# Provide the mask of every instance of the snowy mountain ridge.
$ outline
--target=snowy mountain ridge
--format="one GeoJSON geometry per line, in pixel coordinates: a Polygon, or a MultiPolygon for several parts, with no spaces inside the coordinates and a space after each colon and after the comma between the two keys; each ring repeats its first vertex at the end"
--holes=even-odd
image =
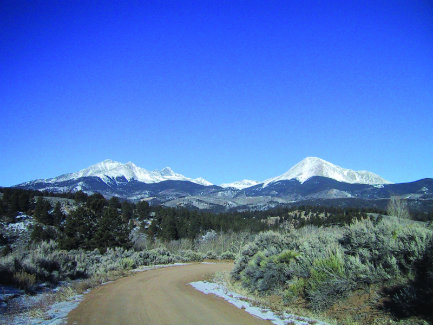
{"type": "Polygon", "coordinates": [[[231,188],[242,189],[257,185],[257,184],[261,183],[260,182],[253,180],[244,179],[244,180],[232,182],[233,183],[225,183],[220,185],[221,187],[226,188],[231,188]]]}
{"type": "MultiPolygon", "coordinates": [[[[208,186],[213,184],[202,178],[191,179],[180,174],[174,172],[170,167],[166,167],[160,170],[149,171],[143,168],[136,166],[134,163],[130,162],[124,164],[113,160],[108,159],[74,173],[69,173],[56,177],[43,180],[48,183],[54,183],[77,179],[83,177],[87,177],[91,176],[98,177],[106,183],[110,181],[110,178],[114,179],[118,177],[125,177],[128,181],[135,180],[145,183],[157,183],[168,180],[189,181],[198,184],[208,186]]],[[[27,182],[29,183],[37,182],[42,180],[27,182]]]]}
{"type": "Polygon", "coordinates": [[[272,183],[283,180],[288,180],[295,179],[302,183],[315,176],[327,177],[338,181],[353,184],[357,183],[360,184],[367,184],[371,185],[384,184],[392,184],[378,175],[368,171],[356,171],[343,168],[317,157],[307,157],[295,165],[282,175],[265,180],[262,187],[265,187],[272,183]]]}

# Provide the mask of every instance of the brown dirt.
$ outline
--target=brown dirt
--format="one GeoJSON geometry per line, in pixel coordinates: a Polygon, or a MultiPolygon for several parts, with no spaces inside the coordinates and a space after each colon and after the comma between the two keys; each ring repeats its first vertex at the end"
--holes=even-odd
{"type": "Polygon", "coordinates": [[[231,270],[234,264],[224,263],[215,264],[194,264],[144,271],[95,289],[88,294],[78,307],[68,314],[68,324],[265,324],[269,325],[271,322],[259,319],[213,295],[206,295],[196,290],[187,283],[204,279],[211,273],[231,270]]]}

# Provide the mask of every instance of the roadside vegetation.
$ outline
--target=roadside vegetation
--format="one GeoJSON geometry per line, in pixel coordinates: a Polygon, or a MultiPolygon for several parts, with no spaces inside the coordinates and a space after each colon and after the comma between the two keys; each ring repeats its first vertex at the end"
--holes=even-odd
{"type": "Polygon", "coordinates": [[[233,289],[249,295],[275,309],[333,321],[339,324],[387,324],[391,321],[412,324],[432,322],[430,308],[433,304],[432,243],[432,222],[417,222],[410,219],[411,213],[403,200],[397,197],[390,200],[387,210],[300,206],[282,207],[266,211],[218,213],[152,206],[144,201],[134,203],[113,198],[108,200],[99,194],[87,195],[81,192],[58,195],[3,187],[0,191],[0,284],[19,288],[30,294],[39,292],[42,287],[53,287],[66,282],[73,282],[72,292],[78,293],[107,281],[129,274],[131,270],[142,266],[210,260],[235,260],[235,265],[227,284],[233,289]]]}
{"type": "Polygon", "coordinates": [[[409,319],[407,324],[421,324],[425,321],[432,322],[431,311],[433,293],[432,246],[432,229],[421,224],[395,218],[387,217],[374,220],[369,219],[357,220],[346,226],[321,227],[307,226],[297,230],[284,233],[271,231],[258,234],[252,242],[246,245],[236,261],[232,274],[233,285],[237,285],[256,296],[267,297],[292,310],[311,312],[320,317],[335,319],[342,324],[388,324],[390,320],[409,319]]]}

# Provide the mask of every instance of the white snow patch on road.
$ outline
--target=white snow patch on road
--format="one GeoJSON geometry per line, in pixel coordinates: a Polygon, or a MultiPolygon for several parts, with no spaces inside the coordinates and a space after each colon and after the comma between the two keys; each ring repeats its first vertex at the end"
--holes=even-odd
{"type": "Polygon", "coordinates": [[[305,325],[315,324],[320,325],[327,325],[327,323],[291,314],[285,313],[278,315],[271,311],[270,309],[253,306],[248,300],[248,298],[234,292],[228,290],[227,288],[220,284],[203,281],[189,283],[196,289],[206,294],[213,294],[223,299],[239,308],[244,310],[254,316],[266,320],[268,320],[277,325],[286,325],[288,324],[305,325]]]}

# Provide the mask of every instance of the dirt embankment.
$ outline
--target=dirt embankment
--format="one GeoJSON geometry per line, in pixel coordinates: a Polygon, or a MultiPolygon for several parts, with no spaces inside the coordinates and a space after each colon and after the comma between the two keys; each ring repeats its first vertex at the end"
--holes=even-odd
{"type": "Polygon", "coordinates": [[[226,263],[216,264],[195,264],[157,269],[139,273],[129,277],[120,279],[114,282],[98,288],[87,294],[82,303],[68,315],[68,324],[268,324],[272,323],[257,318],[213,295],[206,295],[189,286],[188,282],[203,280],[210,273],[230,270],[234,265],[226,263]]]}

